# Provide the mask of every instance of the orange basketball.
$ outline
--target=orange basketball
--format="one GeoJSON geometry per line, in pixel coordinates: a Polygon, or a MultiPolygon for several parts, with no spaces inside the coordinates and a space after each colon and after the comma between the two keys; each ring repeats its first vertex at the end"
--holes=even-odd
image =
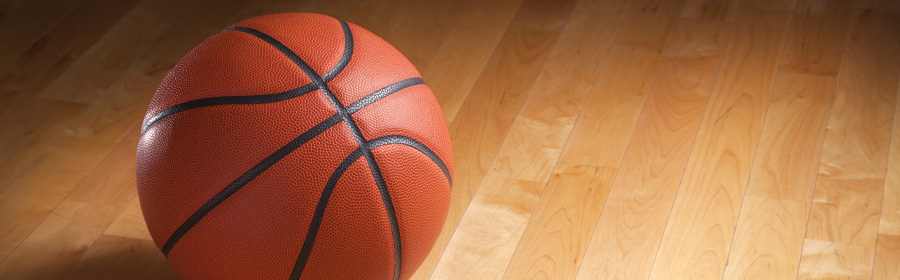
{"type": "Polygon", "coordinates": [[[360,27],[323,15],[299,13],[266,15],[242,21],[203,41],[178,63],[160,85],[145,116],[137,156],[137,184],[144,217],[153,239],[178,274],[187,279],[407,279],[415,272],[435,242],[448,211],[453,168],[449,134],[438,103],[414,66],[387,42],[360,27]]]}

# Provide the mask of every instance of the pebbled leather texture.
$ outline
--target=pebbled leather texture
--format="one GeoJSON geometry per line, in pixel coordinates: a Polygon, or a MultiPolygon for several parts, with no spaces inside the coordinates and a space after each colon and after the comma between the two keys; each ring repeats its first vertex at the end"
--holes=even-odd
{"type": "Polygon", "coordinates": [[[175,271],[186,279],[409,279],[425,258],[439,235],[449,207],[453,165],[449,134],[439,106],[430,89],[418,80],[404,81],[421,75],[391,44],[360,27],[321,14],[287,13],[262,16],[235,23],[231,28],[210,37],[187,54],[164,79],[149,106],[137,152],[137,184],[144,217],[156,245],[163,250],[175,271]],[[324,80],[328,89],[340,104],[336,107],[323,90],[310,85],[314,80],[282,51],[247,31],[264,34],[286,47],[324,80]],[[341,62],[347,42],[348,30],[353,52],[344,66],[341,62]],[[300,94],[270,96],[304,87],[309,92],[300,94]],[[309,243],[308,256],[300,256],[304,243],[309,243]],[[351,125],[337,114],[342,111],[350,117],[351,125]],[[359,101],[364,107],[345,108],[359,101]],[[336,76],[325,76],[335,68],[336,76]],[[332,176],[335,181],[326,189],[332,176]]]}

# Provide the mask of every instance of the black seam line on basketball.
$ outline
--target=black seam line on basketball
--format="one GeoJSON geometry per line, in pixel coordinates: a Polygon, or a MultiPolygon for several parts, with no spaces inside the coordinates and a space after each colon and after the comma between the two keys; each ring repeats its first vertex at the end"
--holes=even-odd
{"type": "MultiPolygon", "coordinates": [[[[401,263],[402,259],[399,235],[399,230],[393,205],[387,188],[382,175],[373,155],[367,147],[367,144],[359,128],[347,110],[340,102],[321,77],[300,57],[289,48],[274,38],[260,31],[248,28],[245,28],[240,30],[246,32],[259,38],[265,41],[280,51],[297,65],[313,82],[327,98],[337,112],[341,117],[360,147],[363,148],[363,152],[381,194],[390,223],[394,242],[394,251],[395,261],[394,280],[399,279],[401,263]]],[[[352,31],[348,41],[352,43],[352,31]]]]}
{"type": "Polygon", "coordinates": [[[414,85],[424,84],[424,82],[421,78],[417,77],[415,78],[409,78],[387,86],[377,91],[362,98],[350,105],[346,107],[348,113],[352,114],[358,111],[364,107],[373,103],[391,94],[414,85]]]}
{"type": "Polygon", "coordinates": [[[317,89],[312,83],[287,91],[274,94],[250,96],[226,96],[206,98],[194,100],[179,104],[168,108],[150,118],[142,128],[142,135],[156,122],[164,118],[183,111],[204,107],[220,105],[238,105],[261,104],[278,102],[298,97],[304,95],[317,89]]]}
{"type": "MultiPolygon", "coordinates": [[[[311,253],[315,240],[326,210],[330,197],[340,178],[347,169],[363,155],[363,148],[358,148],[346,157],[329,178],[321,194],[318,202],[305,239],[293,271],[289,279],[293,280],[299,279],[311,253]]],[[[384,145],[393,144],[400,144],[409,146],[414,148],[426,155],[442,170],[447,178],[448,183],[452,184],[451,178],[449,172],[444,164],[436,154],[425,145],[411,138],[397,135],[390,135],[377,138],[369,141],[367,149],[370,150],[384,145]]]]}
{"type": "MultiPolygon", "coordinates": [[[[351,112],[351,114],[385,97],[397,92],[410,86],[421,84],[422,82],[421,78],[411,78],[393,84],[381,89],[366,96],[354,103],[349,108],[356,108],[351,112]]],[[[328,129],[332,127],[341,121],[339,116],[335,114],[325,121],[315,126],[297,138],[305,137],[304,144],[307,140],[314,138],[328,129]]],[[[176,242],[194,225],[204,216],[208,214],[212,209],[211,208],[206,211],[199,210],[191,217],[198,216],[193,222],[188,225],[182,225],[179,229],[185,226],[185,229],[175,232],[181,235],[172,234],[163,251],[166,256],[176,242]]],[[[280,149],[275,153],[284,152],[289,153],[300,147],[292,141],[280,149]],[[292,149],[285,151],[283,150],[289,146],[293,147],[292,149]]],[[[252,176],[253,178],[265,170],[254,167],[242,176],[252,176]],[[256,174],[248,174],[251,172],[259,172],[256,174]]],[[[443,162],[435,156],[428,156],[434,160],[438,160],[436,162],[440,162],[439,166],[443,166],[443,162]]],[[[250,181],[248,180],[236,188],[232,188],[231,192],[234,192],[250,181]]],[[[223,200],[231,195],[231,193],[227,193],[221,198],[223,200]]],[[[448,173],[445,166],[442,168],[447,176],[448,173]]],[[[213,208],[222,202],[220,201],[214,203],[213,208]]],[[[277,155],[274,154],[269,156],[272,157],[277,155]]],[[[282,154],[279,159],[284,157],[282,154]]],[[[422,152],[428,155],[425,151],[422,152]]],[[[273,161],[269,166],[274,163],[273,161]]],[[[302,145],[303,143],[298,143],[302,145]]]]}
{"type": "Polygon", "coordinates": [[[284,146],[264,159],[227,186],[201,207],[185,221],[182,225],[178,227],[165,243],[162,249],[163,254],[167,256],[175,244],[196,224],[211,211],[225,200],[263,172],[302,145],[342,121],[339,115],[334,115],[303,133],[284,146]]]}
{"type": "MultiPolygon", "coordinates": [[[[300,87],[279,93],[263,95],[229,96],[213,97],[194,100],[172,106],[158,113],[149,119],[142,127],[141,135],[143,135],[149,127],[159,120],[169,116],[184,111],[204,107],[222,105],[243,105],[273,103],[282,101],[302,96],[317,89],[317,88],[312,82],[300,87]]],[[[337,64],[328,71],[323,77],[326,82],[330,81],[343,71],[348,64],[352,53],[352,43],[347,39],[350,33],[349,25],[341,21],[345,39],[345,46],[341,57],[337,64]]],[[[243,31],[244,27],[230,27],[222,31],[243,31]]]]}
{"type": "Polygon", "coordinates": [[[289,279],[294,280],[300,277],[309,257],[326,208],[330,197],[337,183],[347,169],[363,155],[363,148],[358,148],[347,156],[330,176],[321,194],[303,244],[291,275],[289,279]]]}
{"type": "Polygon", "coordinates": [[[370,141],[369,142],[370,150],[380,146],[391,144],[402,144],[414,148],[426,156],[441,169],[448,181],[448,184],[452,186],[452,179],[448,168],[438,155],[424,144],[412,138],[399,135],[390,135],[379,137],[370,141]]]}

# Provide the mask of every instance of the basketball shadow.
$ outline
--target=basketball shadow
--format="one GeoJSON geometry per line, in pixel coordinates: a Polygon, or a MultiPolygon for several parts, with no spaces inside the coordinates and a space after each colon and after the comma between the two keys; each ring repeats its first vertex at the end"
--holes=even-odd
{"type": "MultiPolygon", "coordinates": [[[[152,240],[139,239],[119,236],[103,235],[87,250],[79,261],[69,270],[64,279],[180,279],[168,264],[165,257],[155,245],[152,240]]],[[[33,273],[33,276],[42,275],[40,269],[33,273]]],[[[37,278],[30,278],[25,275],[27,279],[39,279],[37,278]]]]}

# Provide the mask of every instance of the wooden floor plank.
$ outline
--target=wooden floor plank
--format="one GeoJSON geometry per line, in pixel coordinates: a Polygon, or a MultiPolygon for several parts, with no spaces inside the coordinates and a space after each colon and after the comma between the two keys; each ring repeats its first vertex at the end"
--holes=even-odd
{"type": "Polygon", "coordinates": [[[620,276],[629,279],[645,278],[649,276],[654,254],[661,238],[671,206],[714,80],[716,72],[732,31],[732,26],[685,19],[680,22],[674,33],[656,79],[615,179],[607,202],[595,228],[578,275],[578,279],[615,279],[620,276]]]}
{"type": "Polygon", "coordinates": [[[0,137],[0,157],[6,160],[0,160],[0,186],[7,184],[26,167],[58,136],[93,102],[106,92],[113,83],[120,78],[130,64],[142,53],[191,5],[193,1],[145,1],[136,6],[107,32],[104,36],[57,78],[40,92],[40,97],[31,99],[20,108],[13,108],[18,112],[13,115],[13,127],[8,127],[0,137]],[[48,104],[65,104],[63,108],[48,108],[48,104]],[[86,105],[68,103],[82,103],[86,105]]]}
{"type": "MultiPolygon", "coordinates": [[[[883,198],[878,231],[875,261],[872,280],[900,279],[900,107],[895,104],[894,119],[892,129],[891,144],[885,181],[883,198]]],[[[900,87],[897,94],[900,95],[900,87]]],[[[900,102],[899,97],[896,101],[900,102]]]]}
{"type": "Polygon", "coordinates": [[[0,44],[0,69],[7,69],[15,59],[30,48],[38,44],[44,44],[39,39],[79,6],[85,0],[66,1],[46,0],[37,0],[33,1],[21,1],[3,6],[3,15],[0,19],[0,26],[13,26],[17,28],[3,28],[0,32],[0,38],[5,38],[4,44],[0,44]]]}
{"type": "Polygon", "coordinates": [[[630,5],[629,12],[624,21],[603,68],[594,82],[594,86],[583,106],[592,109],[581,111],[559,160],[566,163],[585,164],[614,168],[618,167],[660,64],[669,36],[672,32],[682,7],[683,1],[636,1],[630,5]],[[597,147],[597,143],[604,143],[603,147],[597,147]]]}
{"type": "Polygon", "coordinates": [[[140,139],[140,125],[136,122],[125,136],[114,146],[110,150],[100,162],[90,170],[68,194],[65,200],[70,200],[95,203],[105,205],[114,206],[124,209],[133,200],[137,197],[135,166],[131,165],[136,159],[135,151],[140,139]]]}
{"type": "Polygon", "coordinates": [[[129,203],[137,197],[134,166],[135,152],[140,134],[140,127],[136,121],[128,136],[113,147],[111,151],[77,184],[51,213],[49,217],[40,223],[29,236],[22,241],[20,246],[0,265],[0,274],[17,275],[24,272],[18,269],[34,266],[33,261],[29,256],[41,255],[54,256],[55,265],[53,270],[47,269],[28,273],[26,278],[60,278],[66,274],[92,244],[116,219],[129,203]],[[54,215],[66,217],[62,221],[52,218],[54,215]],[[66,239],[55,239],[51,236],[66,236],[66,239]],[[67,207],[74,204],[81,207],[67,207]]]}
{"type": "Polygon", "coordinates": [[[880,234],[878,237],[878,242],[875,255],[876,255],[872,278],[874,280],[900,279],[900,236],[894,235],[880,234]]]}
{"type": "Polygon", "coordinates": [[[392,33],[384,38],[408,58],[419,71],[424,71],[461,16],[464,8],[468,6],[467,1],[447,0],[433,0],[429,1],[419,1],[407,14],[392,33]]]}
{"type": "Polygon", "coordinates": [[[458,228],[433,272],[431,279],[498,279],[503,275],[527,223],[540,196],[543,184],[538,182],[487,175],[461,221],[458,228]]]}
{"type": "Polygon", "coordinates": [[[797,5],[766,116],[751,169],[746,192],[728,257],[724,278],[766,278],[789,279],[797,276],[812,195],[834,89],[835,77],[838,71],[841,52],[848,24],[850,1],[800,0],[797,5]]]}
{"type": "Polygon", "coordinates": [[[829,76],[836,76],[839,68],[841,54],[849,25],[849,17],[852,10],[853,0],[799,0],[795,9],[794,18],[791,24],[791,30],[780,65],[779,71],[824,75],[829,76]]]}
{"type": "MultiPolygon", "coordinates": [[[[61,21],[59,25],[40,38],[41,42],[32,46],[29,50],[9,63],[0,66],[0,82],[0,131],[4,132],[0,137],[0,169],[0,190],[9,185],[12,179],[20,173],[24,167],[29,165],[36,155],[45,148],[45,144],[58,136],[63,128],[69,124],[59,120],[70,121],[86,107],[32,98],[65,73],[86,73],[81,71],[65,72],[74,62],[87,53],[98,40],[132,9],[138,1],[114,1],[92,0],[81,5],[61,21]],[[49,104],[58,105],[59,111],[54,111],[49,104]]],[[[85,81],[78,80],[79,85],[85,81]]]]}
{"type": "MultiPolygon", "coordinates": [[[[537,76],[550,52],[554,42],[559,35],[569,13],[560,12],[559,6],[566,7],[558,3],[539,1],[526,1],[521,7],[472,89],[470,96],[459,110],[459,116],[451,123],[449,128],[454,147],[455,174],[450,210],[443,229],[433,249],[413,279],[424,279],[430,276],[476,190],[479,186],[516,115],[521,107],[532,82],[537,76]],[[554,13],[544,13],[543,9],[550,9],[554,13]]],[[[441,102],[438,90],[432,87],[441,102]]],[[[444,110],[445,116],[450,112],[444,110]]]]}
{"type": "MultiPolygon", "coordinates": [[[[486,68],[489,59],[500,61],[500,54],[510,50],[503,50],[497,47],[510,25],[523,1],[519,0],[499,0],[495,1],[468,1],[460,17],[427,66],[421,70],[423,78],[435,94],[448,123],[452,122],[477,80],[481,80],[482,70],[486,68]]],[[[487,75],[496,75],[500,73],[492,73],[487,75]]],[[[526,18],[518,21],[527,21],[526,18]]]]}
{"type": "Polygon", "coordinates": [[[127,70],[128,66],[167,30],[191,5],[195,1],[183,1],[168,0],[164,1],[143,1],[137,5],[119,21],[63,73],[38,94],[41,98],[87,104],[92,104],[112,84],[127,70]]]}
{"type": "Polygon", "coordinates": [[[0,127],[0,191],[8,187],[12,181],[30,165],[46,148],[54,140],[69,126],[71,121],[79,116],[89,105],[36,98],[36,99],[24,106],[20,112],[7,121],[9,123],[0,127]]]}
{"type": "Polygon", "coordinates": [[[741,0],[687,0],[684,8],[682,12],[682,17],[694,19],[718,21],[723,22],[734,22],[737,16],[737,13],[740,6],[741,0]]]}
{"type": "MultiPolygon", "coordinates": [[[[786,38],[788,21],[752,10],[758,16],[774,22],[784,22],[783,26],[774,27],[762,25],[738,24],[727,49],[705,112],[690,156],[660,245],[652,269],[650,279],[666,279],[672,275],[678,275],[694,279],[720,279],[724,271],[725,263],[750,169],[771,90],[773,86],[778,63],[786,38]]],[[[775,14],[784,15],[783,11],[777,9],[775,14]]],[[[742,7],[741,15],[748,11],[742,7]]]]}
{"type": "Polygon", "coordinates": [[[792,279],[797,276],[799,262],[804,241],[803,237],[807,220],[810,202],[806,200],[779,199],[765,196],[747,194],[743,202],[734,239],[731,246],[723,279],[792,279]]]}
{"type": "Polygon", "coordinates": [[[330,1],[303,1],[298,5],[300,6],[299,11],[306,12],[324,14],[340,19],[345,20],[351,17],[353,13],[359,6],[362,1],[360,0],[334,0],[330,1]]]}
{"type": "Polygon", "coordinates": [[[807,239],[804,243],[801,262],[797,279],[870,279],[872,276],[874,247],[863,246],[830,242],[811,239],[807,239]]]}
{"type": "MultiPolygon", "coordinates": [[[[884,191],[878,233],[881,234],[900,236],[900,105],[895,104],[892,127],[892,132],[888,158],[887,169],[885,176],[884,191]]],[[[900,96],[900,86],[898,86],[898,91],[897,95],[900,96]]],[[[900,102],[900,98],[898,98],[897,102],[900,102]]]]}
{"type": "Polygon", "coordinates": [[[158,249],[152,240],[131,238],[109,235],[101,235],[84,254],[83,258],[66,274],[64,279],[130,279],[141,273],[153,259],[160,255],[158,249]]]}
{"type": "Polygon", "coordinates": [[[420,0],[386,0],[382,1],[364,1],[359,4],[351,16],[344,20],[351,22],[360,26],[383,38],[386,38],[391,35],[411,9],[420,0]]]}
{"type": "MultiPolygon", "coordinates": [[[[628,1],[580,1],[576,7],[525,103],[502,146],[490,172],[494,174],[515,178],[528,178],[546,183],[549,171],[554,165],[593,82],[611,45],[619,25],[624,17],[628,1]],[[530,162],[523,165],[536,168],[518,168],[510,166],[530,162]]],[[[552,278],[573,278],[593,225],[606,197],[615,169],[580,165],[572,165],[567,167],[558,167],[554,178],[549,183],[530,223],[526,227],[522,239],[510,262],[510,267],[504,277],[510,279],[532,278],[540,276],[552,278]],[[558,215],[561,211],[569,215],[558,215]],[[538,263],[546,264],[535,268],[538,263]]]]}
{"type": "Polygon", "coordinates": [[[148,280],[181,279],[175,272],[168,263],[166,257],[162,254],[157,254],[150,262],[136,279],[143,280],[148,280]]]}
{"type": "Polygon", "coordinates": [[[825,135],[826,124],[834,90],[834,77],[780,72],[777,78],[763,126],[756,155],[750,171],[750,177],[729,254],[724,278],[767,278],[788,279],[796,276],[809,212],[810,201],[815,184],[816,172],[825,135]]]}
{"type": "Polygon", "coordinates": [[[900,33],[893,24],[897,15],[876,10],[854,10],[850,34],[843,56],[821,161],[819,167],[800,268],[800,277],[821,275],[820,266],[821,260],[841,260],[841,269],[827,272],[830,277],[863,279],[872,277],[874,255],[877,244],[879,221],[890,143],[892,124],[900,75],[900,55],[896,51],[900,46],[900,33]],[[857,256],[847,259],[845,253],[857,256]]]}
{"type": "Polygon", "coordinates": [[[140,204],[139,199],[135,198],[112,223],[103,233],[105,235],[111,235],[139,239],[152,239],[146,226],[140,204]]]}
{"type": "MultiPolygon", "coordinates": [[[[32,45],[28,50],[5,66],[0,73],[0,116],[0,120],[8,120],[23,105],[69,67],[93,45],[133,7],[137,4],[138,0],[127,0],[123,1],[109,0],[87,0],[64,19],[52,30],[45,34],[39,39],[40,43],[32,45]]],[[[0,121],[0,126],[6,123],[0,121]]]]}
{"type": "Polygon", "coordinates": [[[618,26],[622,21],[627,5],[626,0],[615,3],[607,2],[605,14],[579,6],[575,18],[570,21],[555,45],[522,106],[491,166],[490,172],[494,175],[540,182],[546,182],[565,144],[567,139],[614,40],[618,26]],[[609,19],[597,25],[587,23],[588,19],[597,23],[596,17],[603,17],[609,19]]]}
{"type": "Polygon", "coordinates": [[[765,197],[801,201],[810,201],[815,181],[817,168],[822,149],[828,117],[834,90],[835,77],[780,72],[778,76],[770,101],[757,153],[750,171],[751,174],[746,193],[765,197]]]}
{"type": "Polygon", "coordinates": [[[742,0],[736,20],[737,23],[746,24],[770,26],[771,27],[784,28],[790,24],[793,12],[796,5],[796,1],[778,0],[760,0],[746,1],[742,0]]]}
{"type": "MultiPolygon", "coordinates": [[[[116,83],[111,86],[109,93],[86,109],[84,113],[67,128],[62,136],[53,141],[39,157],[0,194],[0,207],[10,207],[9,215],[0,220],[0,250],[0,255],[7,256],[12,250],[6,244],[16,244],[22,241],[41,221],[76,185],[126,133],[128,129],[140,122],[140,118],[159,82],[180,57],[204,38],[216,32],[231,22],[241,5],[225,5],[217,1],[196,3],[183,20],[173,25],[168,33],[173,35],[163,37],[151,46],[149,51],[136,60],[116,83]],[[49,177],[45,174],[55,174],[49,177]]],[[[0,271],[5,266],[0,263],[0,271]]]]}
{"type": "Polygon", "coordinates": [[[86,232],[94,232],[100,228],[105,228],[109,224],[103,224],[113,219],[122,211],[116,207],[86,202],[68,201],[62,201],[39,225],[0,266],[0,278],[9,279],[59,279],[63,277],[91,244],[99,237],[99,232],[95,234],[82,234],[86,232]],[[53,266],[48,266],[34,256],[39,256],[53,260],[53,266]],[[53,248],[47,248],[49,244],[53,244],[53,248]]]}
{"type": "Polygon", "coordinates": [[[616,174],[616,169],[595,167],[586,165],[558,164],[543,193],[539,202],[504,275],[503,279],[574,279],[578,268],[584,259],[584,253],[594,227],[609,193],[610,185],[616,174]]]}
{"type": "MultiPolygon", "coordinates": [[[[92,140],[67,137],[61,137],[43,153],[37,158],[27,170],[10,183],[0,194],[0,212],[5,213],[0,218],[0,256],[4,259],[51,213],[68,193],[103,156],[108,150],[111,144],[92,140]]],[[[0,275],[3,275],[5,261],[0,266],[0,275]]]]}
{"type": "MultiPolygon", "coordinates": [[[[502,94],[513,92],[520,100],[524,99],[547,59],[556,40],[560,35],[576,1],[566,1],[553,2],[537,1],[525,1],[488,64],[487,68],[476,83],[473,94],[490,91],[502,94]]],[[[452,238],[446,248],[453,248],[443,252],[432,278],[448,278],[470,268],[465,266],[465,262],[455,260],[464,259],[477,262],[478,258],[465,258],[466,252],[472,248],[468,246],[455,246],[452,238]]],[[[483,226],[480,222],[487,222],[495,216],[489,215],[491,217],[465,223],[461,222],[453,236],[462,236],[477,231],[483,226]]],[[[508,263],[516,246],[509,247],[509,240],[505,240],[507,246],[498,250],[499,254],[486,256],[491,262],[508,263]]],[[[517,106],[504,113],[507,120],[504,128],[495,133],[504,133],[523,102],[509,102],[517,106]]],[[[518,240],[526,224],[509,224],[510,229],[515,228],[516,233],[510,234],[508,238],[518,240]]],[[[500,278],[504,272],[490,267],[491,271],[484,270],[487,278],[500,278]]],[[[457,121],[451,124],[451,137],[458,136],[457,131],[463,129],[457,121]]],[[[534,203],[528,200],[523,200],[520,206],[526,209],[533,209],[534,203]]],[[[466,215],[483,215],[470,208],[465,211],[466,215]]],[[[532,181],[539,191],[544,187],[543,182],[532,181]]],[[[491,195],[495,190],[484,190],[485,195],[491,195]]],[[[502,141],[504,134],[497,134],[497,141],[502,141]]],[[[456,180],[454,190],[458,190],[460,181],[456,180]]],[[[464,120],[475,115],[471,114],[459,120],[464,120]]],[[[503,185],[495,185],[488,188],[497,188],[503,185]]],[[[478,189],[484,189],[486,185],[482,184],[478,189]]],[[[475,178],[480,178],[485,173],[482,173],[475,178]]],[[[462,211],[455,215],[462,216],[462,211]]],[[[463,216],[462,221],[468,221],[463,216]]],[[[455,218],[453,213],[450,218],[455,218]]]]}
{"type": "Polygon", "coordinates": [[[896,38],[884,37],[877,33],[878,17],[871,17],[858,14],[857,21],[842,62],[842,72],[838,79],[836,95],[828,125],[829,131],[826,136],[824,151],[821,162],[807,238],[865,246],[874,246],[881,203],[897,87],[900,80],[900,54],[888,54],[888,49],[894,49],[900,41],[896,38]]]}

